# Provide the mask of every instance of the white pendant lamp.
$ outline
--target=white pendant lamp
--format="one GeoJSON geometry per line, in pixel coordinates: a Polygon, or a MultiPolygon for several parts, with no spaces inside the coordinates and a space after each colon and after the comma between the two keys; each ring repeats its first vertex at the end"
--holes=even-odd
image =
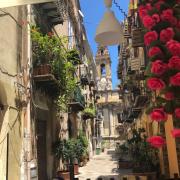
{"type": "Polygon", "coordinates": [[[105,4],[107,8],[107,13],[106,11],[102,20],[98,26],[96,32],[95,41],[100,45],[106,46],[111,45],[121,44],[123,40],[123,31],[121,25],[117,19],[116,18],[113,11],[110,10],[110,8],[112,5],[112,0],[104,0],[105,4]]]}

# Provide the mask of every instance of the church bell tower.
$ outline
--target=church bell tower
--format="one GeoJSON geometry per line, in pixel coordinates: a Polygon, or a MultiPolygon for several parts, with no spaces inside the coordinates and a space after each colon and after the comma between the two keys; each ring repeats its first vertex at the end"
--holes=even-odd
{"type": "Polygon", "coordinates": [[[112,90],[112,85],[111,68],[111,62],[109,52],[106,46],[99,46],[97,51],[95,59],[96,61],[97,75],[97,79],[98,91],[112,90]]]}

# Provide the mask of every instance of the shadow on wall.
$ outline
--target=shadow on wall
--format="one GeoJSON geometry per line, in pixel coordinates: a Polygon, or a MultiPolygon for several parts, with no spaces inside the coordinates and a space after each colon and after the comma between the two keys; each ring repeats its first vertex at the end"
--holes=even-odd
{"type": "Polygon", "coordinates": [[[4,87],[2,82],[0,80],[0,132],[1,134],[1,130],[2,126],[5,113],[8,107],[7,104],[7,95],[4,87]]]}

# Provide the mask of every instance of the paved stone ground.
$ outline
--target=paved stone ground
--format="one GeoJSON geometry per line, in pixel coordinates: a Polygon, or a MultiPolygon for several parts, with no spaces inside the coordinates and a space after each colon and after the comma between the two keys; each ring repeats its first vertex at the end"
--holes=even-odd
{"type": "Polygon", "coordinates": [[[105,152],[106,153],[101,153],[100,155],[96,155],[88,162],[86,166],[82,167],[80,167],[79,172],[80,172],[78,176],[79,180],[85,180],[88,178],[92,179],[90,180],[95,180],[99,177],[103,177],[103,180],[110,180],[111,176],[112,177],[116,180],[120,180],[120,178],[119,174],[121,174],[121,175],[129,173],[129,171],[127,170],[118,170],[117,167],[117,158],[115,155],[115,151],[112,149],[110,149],[105,152]]]}

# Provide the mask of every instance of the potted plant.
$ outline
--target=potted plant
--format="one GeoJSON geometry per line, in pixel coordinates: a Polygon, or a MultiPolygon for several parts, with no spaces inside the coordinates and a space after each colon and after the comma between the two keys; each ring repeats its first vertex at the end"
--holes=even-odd
{"type": "Polygon", "coordinates": [[[139,130],[133,129],[132,132],[132,138],[128,140],[128,145],[129,153],[132,159],[133,163],[133,172],[136,174],[141,174],[154,177],[155,175],[156,177],[156,173],[158,170],[159,165],[158,156],[158,150],[152,147],[146,140],[145,130],[142,128],[137,129],[139,130]]]}
{"type": "Polygon", "coordinates": [[[54,156],[56,157],[59,162],[59,168],[58,166],[57,176],[60,177],[64,178],[64,180],[70,180],[70,173],[67,166],[65,166],[65,160],[64,155],[66,140],[59,140],[54,143],[53,144],[52,148],[54,156]]]}
{"type": "Polygon", "coordinates": [[[77,50],[76,49],[72,49],[68,51],[67,52],[67,60],[70,62],[74,65],[79,65],[81,62],[79,54],[77,50]]]}
{"type": "Polygon", "coordinates": [[[85,165],[87,163],[88,159],[88,141],[85,135],[81,132],[80,131],[78,138],[77,136],[76,147],[76,152],[78,161],[81,165],[85,165]]]}
{"type": "Polygon", "coordinates": [[[132,162],[129,158],[129,148],[127,143],[125,143],[118,145],[116,148],[116,152],[119,158],[118,161],[118,168],[123,169],[128,169],[132,168],[132,162]]]}
{"type": "Polygon", "coordinates": [[[94,118],[96,114],[96,110],[94,106],[92,105],[94,104],[90,104],[90,106],[85,108],[82,114],[83,115],[83,119],[86,120],[86,119],[90,119],[94,118]]]}

